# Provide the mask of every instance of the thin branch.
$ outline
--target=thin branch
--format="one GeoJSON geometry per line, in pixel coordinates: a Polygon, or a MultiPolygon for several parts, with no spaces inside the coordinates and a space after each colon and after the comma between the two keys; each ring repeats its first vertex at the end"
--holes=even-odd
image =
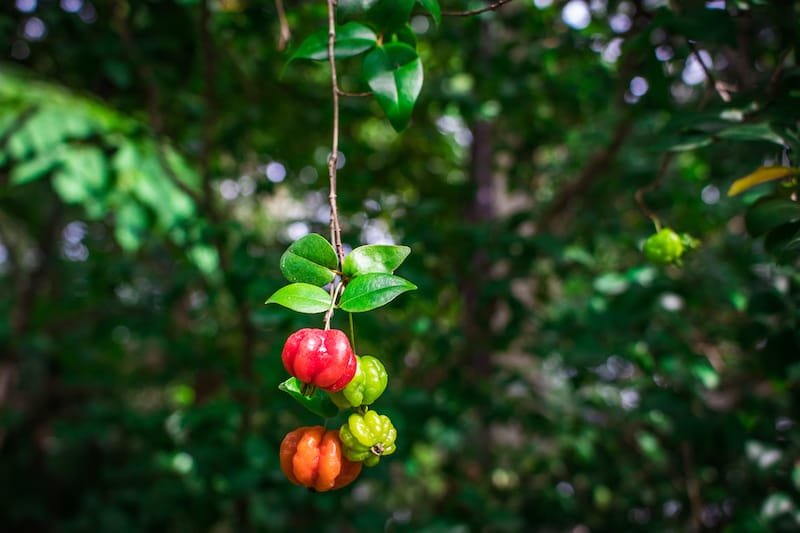
{"type": "MultiPolygon", "coordinates": [[[[333,119],[331,152],[328,162],[328,166],[330,185],[329,199],[331,212],[330,219],[331,240],[335,247],[339,261],[339,271],[343,266],[344,256],[341,235],[341,230],[338,216],[336,187],[337,183],[337,172],[339,147],[339,98],[340,92],[338,85],[334,49],[336,36],[335,23],[335,6],[336,0],[327,0],[328,8],[329,35],[328,42],[328,52],[331,75],[331,80],[333,103],[333,119]]],[[[331,293],[333,296],[333,287],[331,293]]]]}
{"type": "MultiPolygon", "coordinates": [[[[337,183],[337,168],[339,148],[339,97],[342,92],[338,86],[337,74],[334,51],[336,35],[335,26],[335,8],[336,0],[327,0],[328,10],[328,53],[331,76],[331,89],[333,101],[333,119],[331,153],[328,160],[328,167],[330,186],[329,198],[330,208],[330,223],[331,241],[335,248],[338,260],[338,270],[342,270],[344,259],[344,255],[341,237],[341,229],[338,215],[336,187],[337,183]]],[[[331,306],[324,318],[324,329],[329,329],[331,320],[341,284],[332,282],[330,291],[331,299],[331,306]]]]}
{"type": "Polygon", "coordinates": [[[342,90],[337,88],[337,91],[340,96],[353,97],[368,97],[374,94],[370,91],[364,92],[350,92],[342,90]]]}
{"type": "Polygon", "coordinates": [[[277,47],[279,51],[284,51],[291,36],[290,29],[283,4],[283,0],[275,0],[275,5],[279,19],[280,31],[279,41],[277,47]]]}
{"type": "MultiPolygon", "coordinates": [[[[644,196],[646,193],[655,191],[659,188],[665,176],[671,162],[675,154],[672,152],[666,152],[663,156],[659,172],[655,180],[651,183],[637,190],[635,194],[635,198],[642,213],[653,221],[656,231],[660,231],[662,226],[659,218],[647,205],[644,196]]],[[[731,101],[730,91],[735,89],[726,83],[716,80],[713,74],[705,63],[696,46],[695,41],[687,39],[687,43],[691,51],[703,70],[707,78],[708,82],[706,94],[698,107],[702,110],[707,104],[709,100],[712,88],[725,103],[731,101]]]]}
{"type": "Polygon", "coordinates": [[[648,208],[643,195],[648,192],[652,192],[658,189],[662,183],[671,162],[674,156],[674,152],[666,152],[663,157],[659,172],[655,180],[649,184],[638,189],[635,194],[636,201],[644,215],[651,219],[656,227],[656,231],[661,231],[661,224],[660,220],[656,214],[648,208]]]}
{"type": "Polygon", "coordinates": [[[632,129],[633,123],[632,117],[629,115],[618,124],[608,145],[591,156],[576,179],[567,185],[562,191],[551,203],[539,220],[540,227],[546,227],[569,205],[573,198],[582,192],[599,176],[605,171],[624,144],[632,129]]]}
{"type": "MultiPolygon", "coordinates": [[[[724,102],[731,102],[731,97],[730,92],[734,90],[734,87],[717,80],[706,64],[701,55],[696,47],[695,41],[687,39],[687,43],[692,53],[700,65],[707,78],[707,87],[714,90],[724,102]]],[[[707,92],[701,105],[701,108],[705,106],[709,98],[710,94],[707,92]]]]}
{"type": "Polygon", "coordinates": [[[702,527],[702,514],[703,504],[700,493],[698,480],[694,473],[694,464],[692,450],[687,442],[683,441],[681,445],[685,482],[687,495],[689,499],[693,525],[696,532],[702,527]]]}
{"type": "Polygon", "coordinates": [[[203,96],[205,110],[202,125],[202,133],[199,159],[202,181],[203,194],[207,209],[213,220],[217,218],[215,214],[213,192],[211,188],[211,155],[213,144],[213,132],[216,119],[215,113],[216,99],[215,83],[216,75],[216,59],[213,38],[209,27],[211,18],[210,8],[208,0],[202,0],[200,8],[199,27],[200,49],[202,61],[203,96]]]}
{"type": "Polygon", "coordinates": [[[775,68],[771,76],[765,91],[767,95],[774,96],[775,91],[785,68],[785,64],[788,57],[792,51],[792,48],[788,48],[783,51],[778,60],[775,68]]]}
{"type": "Polygon", "coordinates": [[[483,8],[465,11],[442,11],[441,14],[443,16],[454,16],[463,17],[477,15],[486,12],[495,10],[506,4],[511,2],[513,0],[497,0],[497,1],[483,8]]]}

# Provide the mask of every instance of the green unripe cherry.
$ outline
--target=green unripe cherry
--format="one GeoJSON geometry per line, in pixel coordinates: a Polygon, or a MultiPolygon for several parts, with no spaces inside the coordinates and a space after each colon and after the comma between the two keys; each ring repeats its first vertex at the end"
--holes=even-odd
{"type": "Polygon", "coordinates": [[[352,379],[344,389],[334,393],[330,393],[331,400],[340,408],[359,407],[363,405],[370,405],[378,399],[387,387],[388,377],[385,369],[380,360],[372,356],[365,355],[363,356],[356,356],[357,364],[356,372],[352,379]]]}
{"type": "Polygon", "coordinates": [[[362,414],[353,412],[346,423],[342,425],[339,431],[343,454],[349,461],[361,461],[367,466],[376,466],[382,456],[389,455],[395,452],[397,432],[390,419],[385,415],[380,415],[374,411],[370,410],[362,414]]]}
{"type": "Polygon", "coordinates": [[[681,237],[674,231],[668,228],[664,228],[649,237],[645,243],[643,252],[646,258],[650,261],[662,265],[666,265],[679,263],[684,251],[684,247],[681,237]]]}

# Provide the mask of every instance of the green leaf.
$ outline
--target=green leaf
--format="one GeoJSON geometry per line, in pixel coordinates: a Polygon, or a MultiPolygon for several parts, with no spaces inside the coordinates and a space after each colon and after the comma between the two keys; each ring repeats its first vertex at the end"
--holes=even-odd
{"type": "MultiPolygon", "coordinates": [[[[350,22],[336,28],[336,37],[334,45],[334,56],[338,59],[356,56],[369,50],[377,45],[377,36],[375,32],[365,25],[354,22],[350,22]]],[[[287,65],[296,59],[308,59],[318,61],[328,60],[328,45],[329,33],[327,28],[318,31],[305,39],[287,62],[287,65]]]]}
{"type": "Polygon", "coordinates": [[[745,215],[745,220],[748,232],[753,236],[758,236],[782,225],[800,220],[800,203],[784,198],[771,196],[760,199],[749,207],[745,215]]]}
{"type": "Polygon", "coordinates": [[[281,305],[297,312],[312,314],[324,312],[330,308],[331,302],[330,294],[323,289],[317,286],[304,283],[294,283],[283,287],[274,293],[265,303],[268,304],[275,303],[281,305]]]}
{"type": "Polygon", "coordinates": [[[368,14],[370,20],[379,25],[382,29],[389,30],[393,29],[406,23],[409,19],[416,0],[381,0],[373,5],[368,14]]]}
{"type": "Polygon", "coordinates": [[[800,247],[800,223],[796,222],[781,225],[767,232],[764,239],[764,247],[767,252],[774,255],[778,264],[787,264],[795,258],[800,247]]]}
{"type": "Polygon", "coordinates": [[[147,234],[148,230],[148,217],[146,211],[139,204],[132,201],[127,201],[114,210],[115,226],[114,231],[116,240],[125,251],[135,251],[140,247],[143,239],[147,234]]]}
{"type": "Polygon", "coordinates": [[[204,244],[197,244],[189,250],[188,255],[193,264],[203,273],[207,275],[212,275],[219,271],[219,255],[217,249],[212,246],[204,244]]]}
{"type": "Polygon", "coordinates": [[[767,124],[745,124],[743,125],[738,125],[723,129],[716,133],[715,136],[721,139],[725,139],[737,141],[764,141],[769,142],[783,146],[786,144],[783,138],[779,135],[767,124]]]}
{"type": "Polygon", "coordinates": [[[393,273],[402,263],[409,254],[411,250],[406,246],[384,245],[365,245],[354,249],[345,259],[343,267],[343,271],[346,276],[353,277],[360,275],[371,273],[393,273]]]}
{"type": "Polygon", "coordinates": [[[386,114],[395,130],[400,131],[406,127],[410,119],[416,101],[420,93],[423,81],[423,70],[421,61],[416,52],[412,47],[402,43],[391,43],[381,47],[377,47],[365,57],[363,65],[363,74],[365,79],[374,93],[379,104],[386,114]]]}
{"type": "Polygon", "coordinates": [[[657,140],[647,147],[649,150],[659,152],[667,151],[678,152],[689,151],[710,145],[714,142],[712,138],[709,134],[703,133],[693,133],[689,134],[684,134],[677,136],[663,137],[661,141],[657,140]]]}
{"type": "Polygon", "coordinates": [[[416,50],[417,48],[417,41],[416,34],[408,23],[397,28],[394,33],[394,37],[393,41],[409,45],[412,48],[416,50]]]}
{"type": "Polygon", "coordinates": [[[337,268],[338,264],[337,256],[333,248],[325,238],[318,234],[308,234],[292,244],[280,258],[280,269],[285,278],[291,282],[299,282],[322,286],[332,281],[336,275],[332,270],[337,268]]]}
{"type": "Polygon", "coordinates": [[[63,200],[68,203],[79,203],[87,200],[105,187],[108,176],[108,166],[104,154],[98,147],[90,146],[81,147],[67,150],[62,158],[63,164],[55,173],[53,177],[53,186],[63,200]]]}
{"type": "Polygon", "coordinates": [[[342,294],[339,306],[342,310],[349,312],[365,312],[385,305],[404,292],[418,288],[406,279],[386,273],[371,273],[355,277],[347,286],[342,294]]]}
{"type": "Polygon", "coordinates": [[[11,185],[22,185],[40,178],[61,163],[61,157],[58,150],[43,152],[35,157],[13,166],[10,175],[10,181],[11,185]]]}
{"type": "Polygon", "coordinates": [[[279,384],[279,390],[285,392],[309,411],[325,418],[331,418],[337,415],[339,411],[338,407],[333,403],[327,393],[316,387],[311,396],[305,396],[301,391],[303,384],[293,376],[285,381],[279,384]]]}
{"type": "Polygon", "coordinates": [[[347,16],[354,15],[362,15],[374,6],[379,0],[338,0],[336,7],[337,7],[337,15],[343,14],[347,16]]]}
{"type": "Polygon", "coordinates": [[[419,4],[428,11],[431,15],[436,25],[439,25],[441,22],[441,8],[438,0],[418,0],[419,4]]]}

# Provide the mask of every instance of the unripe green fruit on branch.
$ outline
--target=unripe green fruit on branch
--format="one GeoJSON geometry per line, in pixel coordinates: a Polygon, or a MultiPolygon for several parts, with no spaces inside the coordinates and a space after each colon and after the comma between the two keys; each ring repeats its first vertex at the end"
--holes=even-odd
{"type": "Polygon", "coordinates": [[[378,399],[387,387],[388,377],[383,365],[377,358],[367,355],[362,356],[356,356],[357,364],[356,372],[352,380],[340,391],[329,394],[331,399],[337,406],[343,408],[353,407],[357,408],[363,405],[370,405],[378,399]]]}
{"type": "Polygon", "coordinates": [[[339,430],[344,456],[351,461],[362,461],[367,466],[375,466],[380,460],[381,456],[389,455],[395,452],[396,448],[395,442],[397,433],[390,419],[385,415],[381,415],[371,410],[363,414],[354,413],[349,416],[348,420],[339,430]]]}
{"type": "Polygon", "coordinates": [[[674,231],[668,228],[664,228],[655,234],[650,236],[645,243],[643,251],[646,258],[653,263],[664,265],[675,264],[679,263],[680,259],[684,252],[684,248],[681,237],[674,231]]]}

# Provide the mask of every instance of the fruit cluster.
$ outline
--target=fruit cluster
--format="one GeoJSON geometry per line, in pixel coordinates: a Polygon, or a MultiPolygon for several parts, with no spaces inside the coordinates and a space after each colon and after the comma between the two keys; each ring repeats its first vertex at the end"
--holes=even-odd
{"type": "Polygon", "coordinates": [[[282,469],[290,481],[317,491],[327,491],[345,486],[358,476],[363,465],[375,466],[382,456],[394,453],[397,433],[390,419],[369,408],[386,389],[388,379],[384,365],[375,356],[355,354],[345,333],[329,327],[335,308],[351,314],[365,312],[384,306],[404,292],[416,289],[414,284],[394,273],[411,251],[409,247],[394,245],[368,245],[357,247],[345,257],[340,257],[325,238],[317,234],[309,234],[292,243],[281,258],[280,269],[290,284],[276,291],[266,302],[278,304],[301,313],[325,313],[324,329],[303,328],[289,336],[283,347],[282,363],[291,376],[278,387],[310,411],[327,419],[337,416],[340,409],[352,409],[351,413],[338,430],[327,430],[321,426],[302,427],[286,435],[280,447],[280,461],[282,469]]]}
{"type": "Polygon", "coordinates": [[[294,333],[287,340],[282,351],[282,361],[287,371],[302,383],[301,392],[306,397],[314,395],[316,387],[325,391],[337,406],[355,409],[339,430],[325,430],[322,426],[302,427],[286,435],[280,447],[280,463],[282,469],[291,482],[320,491],[325,491],[340,488],[352,482],[361,471],[362,463],[368,466],[375,466],[382,456],[392,454],[395,450],[396,430],[387,416],[379,414],[368,408],[385,390],[388,380],[384,365],[376,357],[355,355],[345,334],[337,329],[324,330],[305,328],[294,333]]]}

